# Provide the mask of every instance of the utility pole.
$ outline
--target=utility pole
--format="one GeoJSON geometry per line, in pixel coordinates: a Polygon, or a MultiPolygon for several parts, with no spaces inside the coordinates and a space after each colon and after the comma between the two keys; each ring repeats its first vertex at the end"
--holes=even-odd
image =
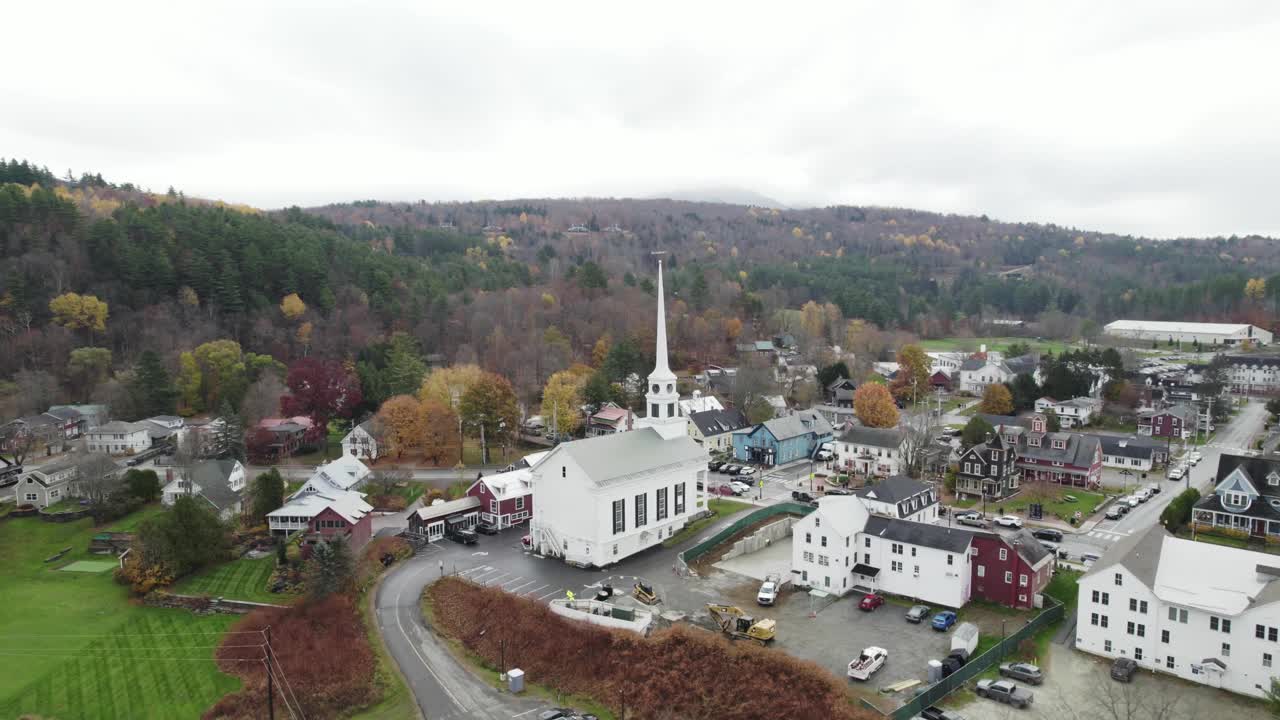
{"type": "Polygon", "coordinates": [[[482,417],[480,424],[480,431],[482,447],[482,465],[487,465],[488,461],[487,446],[485,436],[484,420],[482,417]]]}
{"type": "Polygon", "coordinates": [[[269,624],[265,630],[266,643],[265,654],[266,655],[265,666],[267,670],[267,686],[268,716],[269,720],[274,720],[273,673],[270,666],[271,659],[270,646],[271,631],[269,624]]]}

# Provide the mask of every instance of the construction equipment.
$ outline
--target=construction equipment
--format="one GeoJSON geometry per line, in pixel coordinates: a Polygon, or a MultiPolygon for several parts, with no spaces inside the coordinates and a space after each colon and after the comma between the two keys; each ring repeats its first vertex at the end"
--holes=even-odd
{"type": "Polygon", "coordinates": [[[776,632],[776,621],[771,619],[755,619],[736,606],[713,604],[708,604],[707,608],[712,618],[719,626],[723,632],[731,637],[753,640],[763,645],[775,639],[776,632]]]}
{"type": "Polygon", "coordinates": [[[641,582],[636,582],[633,588],[633,596],[642,603],[649,605],[654,605],[660,602],[653,587],[641,582]]]}

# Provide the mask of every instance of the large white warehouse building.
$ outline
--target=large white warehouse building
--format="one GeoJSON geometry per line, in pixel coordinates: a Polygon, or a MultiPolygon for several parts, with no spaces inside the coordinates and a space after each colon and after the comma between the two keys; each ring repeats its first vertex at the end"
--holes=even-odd
{"type": "Polygon", "coordinates": [[[1272,343],[1272,333],[1248,324],[1147,321],[1143,320],[1117,320],[1105,326],[1104,331],[1108,336],[1166,343],[1170,342],[1193,343],[1198,341],[1202,345],[1220,345],[1233,346],[1247,340],[1266,345],[1272,343]]]}

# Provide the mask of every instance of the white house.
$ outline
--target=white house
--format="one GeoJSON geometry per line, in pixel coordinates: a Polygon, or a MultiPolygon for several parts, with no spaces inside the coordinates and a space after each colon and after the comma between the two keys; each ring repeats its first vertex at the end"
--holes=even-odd
{"type": "Polygon", "coordinates": [[[91,452],[100,452],[116,455],[134,454],[148,449],[152,444],[148,425],[144,423],[135,423],[119,421],[112,421],[88,430],[85,434],[87,450],[91,452]]]}
{"type": "Polygon", "coordinates": [[[861,426],[853,426],[846,431],[836,440],[835,447],[839,460],[839,466],[846,470],[866,476],[889,477],[900,473],[905,434],[900,429],[886,428],[872,428],[861,426]]]}
{"type": "Polygon", "coordinates": [[[719,399],[713,395],[709,394],[704,395],[701,390],[694,390],[690,398],[683,398],[679,400],[679,406],[682,414],[687,417],[693,415],[694,413],[725,409],[719,399]]]}
{"type": "Polygon", "coordinates": [[[1263,697],[1277,673],[1275,662],[1280,653],[1280,558],[1270,554],[1175,538],[1158,525],[1118,541],[1080,578],[1076,630],[1076,648],[1108,658],[1130,657],[1144,669],[1171,674],[1186,680],[1254,697],[1263,697]]]}
{"type": "Polygon", "coordinates": [[[857,541],[854,577],[860,587],[919,600],[932,604],[955,608],[963,607],[971,597],[970,548],[973,534],[967,530],[941,525],[898,520],[881,516],[870,516],[857,541]]]}
{"type": "Polygon", "coordinates": [[[1008,383],[1014,379],[1015,374],[1004,362],[987,358],[969,358],[962,363],[959,370],[959,390],[976,395],[982,395],[988,385],[995,384],[1008,383]]]}
{"type": "Polygon", "coordinates": [[[875,515],[869,512],[863,500],[856,496],[824,496],[818,500],[818,508],[792,525],[792,582],[797,586],[815,588],[840,596],[853,592],[881,591],[950,607],[961,607],[969,600],[971,592],[969,552],[973,534],[966,530],[875,515]]]}
{"type": "Polygon", "coordinates": [[[227,520],[239,515],[242,509],[242,498],[246,483],[245,467],[238,461],[233,459],[207,460],[197,463],[184,473],[180,471],[162,488],[162,503],[171,507],[180,496],[189,495],[202,499],[214,509],[222,519],[227,520]]]}
{"type": "Polygon", "coordinates": [[[373,424],[375,421],[371,419],[357,425],[341,440],[344,456],[367,459],[372,461],[377,459],[380,455],[380,447],[373,424]]]}
{"type": "Polygon", "coordinates": [[[1052,409],[1059,419],[1061,428],[1066,429],[1086,425],[1092,420],[1093,416],[1101,411],[1101,402],[1095,399],[1086,397],[1079,397],[1064,401],[1058,401],[1048,397],[1041,397],[1035,403],[1035,412],[1044,413],[1052,409]]]}
{"type": "Polygon", "coordinates": [[[965,353],[954,351],[936,351],[925,353],[931,360],[930,375],[934,374],[940,371],[947,373],[949,376],[953,376],[960,368],[967,357],[965,353]]]}
{"type": "Polygon", "coordinates": [[[930,523],[937,522],[939,505],[937,491],[933,485],[902,475],[893,475],[883,480],[865,486],[854,491],[854,495],[860,498],[869,511],[874,514],[905,520],[930,523]]]}
{"type": "Polygon", "coordinates": [[[71,453],[63,457],[31,470],[21,477],[13,487],[15,502],[19,505],[31,505],[37,508],[44,508],[70,497],[80,496],[78,485],[82,473],[114,479],[120,468],[111,458],[101,453],[71,453]]]}
{"type": "Polygon", "coordinates": [[[647,417],[634,420],[636,429],[563,443],[548,452],[531,469],[534,506],[529,530],[535,551],[545,556],[559,557],[571,564],[603,567],[658,544],[685,526],[705,505],[698,485],[705,483],[707,451],[688,436],[687,418],[679,413],[676,377],[668,367],[662,275],[659,263],[656,362],[646,384],[647,417]]]}
{"type": "Polygon", "coordinates": [[[323,487],[331,488],[344,491],[356,490],[364,486],[372,472],[367,466],[353,455],[345,454],[326,464],[318,466],[303,488],[316,484],[323,483],[323,487]]]}
{"type": "Polygon", "coordinates": [[[854,570],[858,563],[856,541],[858,535],[871,515],[861,500],[853,496],[830,495],[818,498],[818,509],[792,524],[792,581],[794,585],[820,589],[840,597],[854,590],[854,570]]]}
{"type": "Polygon", "coordinates": [[[702,445],[709,452],[733,452],[733,432],[751,427],[744,413],[736,408],[731,409],[709,410],[686,414],[689,419],[688,428],[689,436],[696,442],[702,445]]]}
{"type": "Polygon", "coordinates": [[[1227,364],[1225,370],[1226,379],[1232,390],[1239,392],[1270,392],[1280,389],[1280,357],[1272,356],[1256,356],[1243,355],[1239,356],[1226,356],[1227,364]]]}

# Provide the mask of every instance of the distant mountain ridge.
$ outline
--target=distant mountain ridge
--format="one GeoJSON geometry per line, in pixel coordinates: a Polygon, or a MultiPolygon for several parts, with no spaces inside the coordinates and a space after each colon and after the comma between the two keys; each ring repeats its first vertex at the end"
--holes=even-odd
{"type": "Polygon", "coordinates": [[[662,193],[652,195],[647,199],[667,199],[681,201],[736,205],[741,205],[781,209],[790,209],[789,206],[775,199],[749,189],[730,186],[723,187],[693,188],[662,193]]]}

